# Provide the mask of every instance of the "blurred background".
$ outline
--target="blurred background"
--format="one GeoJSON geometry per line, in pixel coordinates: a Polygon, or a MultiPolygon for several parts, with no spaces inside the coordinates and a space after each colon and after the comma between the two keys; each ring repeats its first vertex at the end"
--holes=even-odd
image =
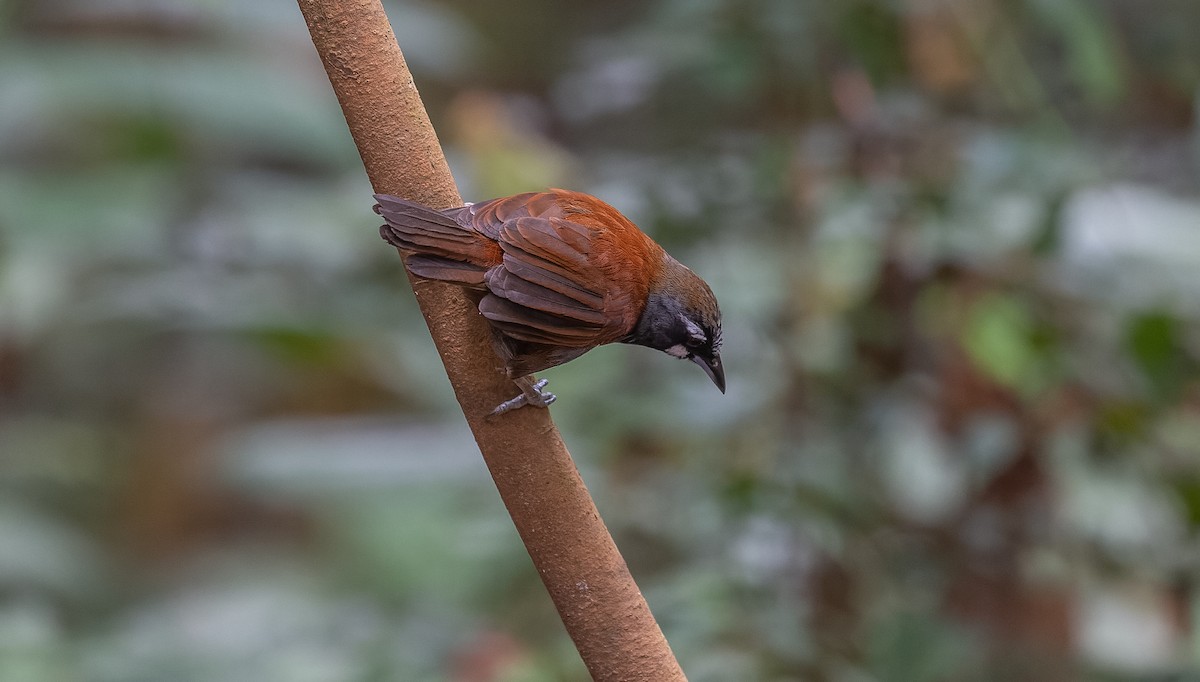
{"type": "MultiPolygon", "coordinates": [[[[1200,4],[1190,0],[580,0],[387,2],[391,18],[466,199],[479,199],[556,185],[589,191],[616,205],[709,281],[723,303],[729,394],[722,397],[696,368],[642,348],[608,346],[547,374],[561,399],[552,410],[607,521],[692,681],[1200,680],[1200,381],[1200,40],[1200,4]]],[[[0,681],[208,680],[530,682],[588,679],[498,499],[458,410],[393,251],[378,239],[369,186],[296,6],[286,0],[5,0],[0,3],[0,681]]]]}

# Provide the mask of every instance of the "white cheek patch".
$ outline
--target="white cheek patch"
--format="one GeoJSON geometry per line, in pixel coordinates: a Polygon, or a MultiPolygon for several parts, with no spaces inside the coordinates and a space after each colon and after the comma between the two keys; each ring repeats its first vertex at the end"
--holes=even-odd
{"type": "Polygon", "coordinates": [[[674,357],[680,359],[687,359],[690,353],[684,345],[680,344],[677,344],[666,349],[665,352],[674,357]]]}

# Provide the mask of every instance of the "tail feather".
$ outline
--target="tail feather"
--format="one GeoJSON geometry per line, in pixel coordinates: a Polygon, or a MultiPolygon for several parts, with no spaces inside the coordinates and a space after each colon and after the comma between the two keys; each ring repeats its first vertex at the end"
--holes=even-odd
{"type": "Polygon", "coordinates": [[[420,221],[449,228],[463,229],[454,219],[443,212],[397,196],[382,194],[373,195],[378,203],[374,210],[387,219],[390,215],[408,215],[420,221]]]}
{"type": "Polygon", "coordinates": [[[410,255],[405,260],[405,266],[414,275],[422,278],[449,282],[472,288],[483,288],[486,275],[486,270],[461,261],[457,261],[441,258],[416,255],[410,255]]]}
{"type": "Polygon", "coordinates": [[[482,286],[485,271],[502,261],[499,245],[474,229],[455,220],[454,210],[443,212],[392,195],[376,195],[375,211],[383,217],[386,223],[379,229],[385,241],[405,251],[405,265],[417,277],[447,281],[470,287],[482,286]]]}

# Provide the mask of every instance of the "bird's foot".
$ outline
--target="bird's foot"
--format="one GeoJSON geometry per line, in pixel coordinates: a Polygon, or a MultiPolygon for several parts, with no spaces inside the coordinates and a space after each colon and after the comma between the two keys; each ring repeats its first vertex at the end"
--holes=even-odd
{"type": "Polygon", "coordinates": [[[541,379],[535,382],[526,378],[513,381],[522,389],[522,394],[500,404],[491,412],[491,416],[496,416],[527,405],[543,408],[547,407],[558,398],[552,393],[542,390],[548,383],[548,379],[541,379]]]}

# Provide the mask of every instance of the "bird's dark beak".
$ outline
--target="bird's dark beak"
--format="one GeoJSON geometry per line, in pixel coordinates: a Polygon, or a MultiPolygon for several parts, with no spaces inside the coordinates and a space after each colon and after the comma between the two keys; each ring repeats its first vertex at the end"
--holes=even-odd
{"type": "Polygon", "coordinates": [[[714,355],[713,359],[707,359],[698,355],[692,355],[691,361],[699,365],[722,393],[724,394],[726,389],[725,376],[719,355],[714,355]]]}

